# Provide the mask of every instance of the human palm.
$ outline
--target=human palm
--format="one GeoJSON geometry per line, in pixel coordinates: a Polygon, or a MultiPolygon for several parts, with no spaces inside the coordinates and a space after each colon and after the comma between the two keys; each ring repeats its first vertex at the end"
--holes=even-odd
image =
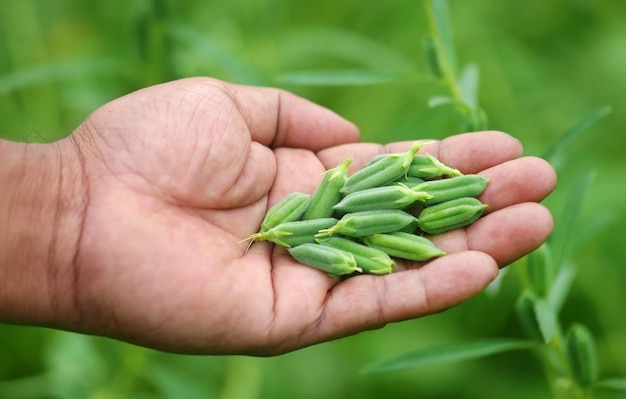
{"type": "Polygon", "coordinates": [[[543,199],[554,186],[554,172],[545,162],[535,158],[520,158],[520,143],[503,133],[489,132],[462,135],[429,144],[422,149],[466,173],[481,173],[492,180],[481,199],[489,205],[489,213],[474,225],[433,238],[449,255],[425,264],[401,263],[398,272],[383,276],[362,275],[342,280],[296,262],[282,249],[261,241],[246,251],[245,238],[256,231],[268,207],[292,191],[313,192],[325,170],[352,156],[354,170],[378,153],[406,150],[411,143],[359,144],[354,126],[325,109],[282,91],[230,85],[209,79],[187,79],[145,89],[112,102],[95,112],[73,135],[84,160],[85,183],[89,196],[75,264],[75,297],[82,324],[78,329],[168,351],[217,354],[240,353],[263,355],[276,354],[401,320],[436,312],[460,302],[483,289],[497,274],[499,268],[537,247],[550,233],[552,220],[547,210],[534,202],[543,199]]]}

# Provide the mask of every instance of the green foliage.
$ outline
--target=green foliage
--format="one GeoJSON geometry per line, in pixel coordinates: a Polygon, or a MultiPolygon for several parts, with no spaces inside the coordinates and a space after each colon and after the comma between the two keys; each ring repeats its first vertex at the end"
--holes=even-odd
{"type": "Polygon", "coordinates": [[[24,0],[4,2],[0,16],[0,137],[24,141],[53,141],[69,134],[94,108],[140,87],[186,76],[206,75],[245,84],[278,86],[309,98],[347,117],[360,127],[364,140],[381,142],[443,137],[460,131],[490,128],[510,132],[524,144],[526,155],[543,155],[558,167],[559,187],[545,203],[555,214],[555,230],[546,252],[511,265],[493,296],[482,295],[443,313],[269,359],[178,356],[152,351],[109,340],[36,328],[0,325],[0,398],[196,398],[270,397],[521,398],[549,396],[550,388],[536,359],[549,369],[548,379],[567,392],[577,392],[566,362],[563,332],[576,322],[586,326],[593,337],[598,363],[598,380],[590,386],[597,397],[617,397],[625,392],[626,321],[623,317],[626,249],[622,243],[626,209],[626,187],[621,182],[626,169],[624,100],[626,52],[621,51],[626,28],[622,21],[626,6],[623,0],[555,2],[539,1],[397,1],[373,3],[322,0],[312,4],[282,0],[185,1],[157,0],[99,2],[24,0]],[[357,372],[368,364],[406,356],[417,348],[430,348],[433,362],[448,352],[448,360],[469,360],[364,377],[357,372]],[[511,337],[512,342],[528,342],[515,313],[520,291],[537,332],[532,344],[547,350],[493,351],[494,340],[478,341],[486,352],[457,350],[485,336],[511,337]],[[498,352],[499,356],[476,357],[498,352]]]}
{"type": "Polygon", "coordinates": [[[365,374],[371,374],[391,372],[408,368],[421,367],[443,363],[462,361],[479,358],[509,351],[535,348],[537,346],[532,342],[520,340],[497,338],[492,338],[479,341],[470,341],[458,344],[438,347],[430,347],[414,352],[406,354],[388,361],[373,365],[365,369],[365,374]]]}

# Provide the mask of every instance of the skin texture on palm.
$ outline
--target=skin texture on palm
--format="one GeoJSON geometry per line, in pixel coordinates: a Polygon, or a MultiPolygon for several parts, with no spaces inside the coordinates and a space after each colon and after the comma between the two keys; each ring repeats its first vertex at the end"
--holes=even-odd
{"type": "Polygon", "coordinates": [[[55,266],[55,314],[43,324],[110,337],[168,351],[188,353],[273,355],[442,310],[479,293],[504,266],[539,246],[552,230],[552,217],[539,203],[556,185],[553,168],[539,158],[521,157],[521,143],[502,132],[483,132],[460,135],[426,145],[421,150],[466,173],[479,173],[492,180],[480,199],[489,205],[488,213],[474,225],[434,237],[436,244],[450,254],[427,263],[400,263],[398,272],[383,276],[365,275],[347,279],[335,278],[295,262],[284,249],[256,242],[247,253],[244,239],[256,231],[268,208],[293,191],[313,192],[325,171],[353,155],[352,172],[380,153],[406,151],[411,142],[384,145],[360,143],[357,127],[326,109],[284,91],[233,85],[205,78],[186,79],[144,89],[111,102],[93,113],[59,148],[77,159],[74,195],[82,192],[85,199],[72,209],[81,222],[62,248],[72,248],[71,261],[55,266]]]}

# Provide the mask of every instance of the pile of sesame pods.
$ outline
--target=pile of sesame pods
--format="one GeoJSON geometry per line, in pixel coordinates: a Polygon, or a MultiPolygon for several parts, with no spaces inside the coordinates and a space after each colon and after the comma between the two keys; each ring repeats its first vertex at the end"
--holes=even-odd
{"type": "Polygon", "coordinates": [[[372,159],[364,168],[349,176],[347,171],[353,159],[349,158],[339,165],[326,171],[321,182],[313,194],[296,192],[288,195],[267,212],[258,232],[248,237],[252,241],[268,241],[286,248],[290,255],[301,263],[324,271],[330,275],[341,276],[364,273],[381,275],[393,272],[396,268],[396,259],[423,261],[446,254],[423,235],[433,235],[470,225],[480,218],[487,206],[476,199],[487,187],[488,179],[476,174],[464,174],[444,164],[429,154],[417,154],[423,143],[415,142],[407,152],[380,155],[372,159]]]}

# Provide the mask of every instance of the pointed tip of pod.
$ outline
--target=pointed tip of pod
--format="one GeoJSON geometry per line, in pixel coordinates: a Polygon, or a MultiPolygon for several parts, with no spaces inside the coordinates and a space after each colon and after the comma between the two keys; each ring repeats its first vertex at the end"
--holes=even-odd
{"type": "Polygon", "coordinates": [[[368,274],[381,275],[393,273],[397,267],[395,261],[388,257],[373,257],[372,260],[379,264],[384,266],[376,268],[370,268],[364,272],[368,274]]]}
{"type": "Polygon", "coordinates": [[[329,228],[322,229],[318,231],[318,233],[314,235],[314,239],[329,237],[335,234],[337,229],[336,226],[336,225],[329,228]]]}
{"type": "Polygon", "coordinates": [[[255,233],[239,241],[239,243],[241,243],[247,241],[253,242],[256,241],[263,241],[267,240],[267,234],[264,230],[259,232],[255,233]]]}
{"type": "Polygon", "coordinates": [[[457,177],[465,175],[457,169],[455,169],[451,168],[449,172],[449,176],[452,177],[457,177]]]}
{"type": "Polygon", "coordinates": [[[353,274],[354,273],[361,273],[363,270],[357,264],[353,254],[349,252],[313,243],[307,243],[288,249],[289,253],[298,261],[304,264],[324,271],[330,275],[336,276],[353,274]]]}
{"type": "Polygon", "coordinates": [[[351,164],[353,160],[353,156],[351,154],[351,156],[345,159],[342,164],[341,163],[338,167],[342,168],[346,168],[347,169],[351,164]]]}
{"type": "Polygon", "coordinates": [[[416,154],[423,146],[434,143],[437,141],[435,140],[418,140],[414,141],[409,152],[413,152],[413,154],[416,154]]]}

